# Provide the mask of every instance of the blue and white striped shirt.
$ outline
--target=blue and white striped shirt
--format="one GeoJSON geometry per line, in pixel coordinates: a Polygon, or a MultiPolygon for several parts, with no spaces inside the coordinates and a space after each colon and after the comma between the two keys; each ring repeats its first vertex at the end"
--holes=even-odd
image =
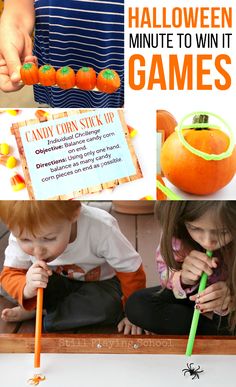
{"type": "Polygon", "coordinates": [[[35,14],[36,18],[35,29],[34,55],[38,57],[39,65],[50,64],[57,69],[63,66],[70,66],[76,71],[81,67],[85,66],[94,68],[96,73],[105,68],[110,68],[118,72],[121,79],[121,87],[115,94],[106,94],[98,92],[94,92],[82,91],[77,89],[63,90],[57,87],[44,87],[38,85],[34,86],[35,100],[40,103],[46,103],[52,107],[71,108],[91,108],[122,107],[124,103],[124,0],[35,0],[35,14]]]}

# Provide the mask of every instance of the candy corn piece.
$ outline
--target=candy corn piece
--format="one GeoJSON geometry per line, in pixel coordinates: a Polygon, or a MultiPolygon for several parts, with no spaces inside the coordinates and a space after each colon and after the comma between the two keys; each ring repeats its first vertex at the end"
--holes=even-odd
{"type": "Polygon", "coordinates": [[[9,153],[9,145],[6,143],[1,143],[0,146],[0,153],[3,155],[8,155],[9,153]]]}
{"type": "Polygon", "coordinates": [[[49,115],[49,113],[43,110],[39,110],[41,109],[37,110],[36,109],[35,116],[41,121],[45,121],[49,115]]]}
{"type": "Polygon", "coordinates": [[[141,200],[154,200],[152,196],[146,196],[140,199],[141,200]]]}
{"type": "Polygon", "coordinates": [[[13,191],[15,191],[16,192],[21,190],[25,188],[25,182],[23,178],[22,178],[18,173],[13,176],[12,176],[10,180],[13,191]]]}
{"type": "Polygon", "coordinates": [[[10,156],[5,155],[1,156],[0,157],[0,164],[1,164],[7,167],[8,168],[12,169],[13,168],[16,166],[17,162],[14,156],[10,156]]]}
{"type": "Polygon", "coordinates": [[[137,130],[128,125],[127,125],[130,137],[133,138],[137,135],[138,131],[137,133],[137,130]]]}
{"type": "Polygon", "coordinates": [[[21,111],[18,109],[15,110],[11,109],[7,109],[6,112],[11,115],[15,116],[21,111]]]}

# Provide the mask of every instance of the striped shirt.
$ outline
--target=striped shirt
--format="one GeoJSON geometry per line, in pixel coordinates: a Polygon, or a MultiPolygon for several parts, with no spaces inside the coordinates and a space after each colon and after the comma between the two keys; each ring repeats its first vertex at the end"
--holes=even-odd
{"type": "Polygon", "coordinates": [[[85,66],[94,68],[96,73],[105,68],[109,68],[117,71],[121,79],[121,86],[119,90],[113,94],[106,94],[98,92],[88,91],[84,91],[76,89],[64,90],[57,87],[44,87],[38,85],[34,86],[35,101],[41,103],[46,103],[52,107],[71,108],[97,108],[122,107],[124,103],[124,0],[35,0],[35,30],[34,53],[38,58],[39,66],[45,64],[49,64],[53,66],[57,69],[64,66],[70,66],[76,71],[81,67],[85,66]]]}

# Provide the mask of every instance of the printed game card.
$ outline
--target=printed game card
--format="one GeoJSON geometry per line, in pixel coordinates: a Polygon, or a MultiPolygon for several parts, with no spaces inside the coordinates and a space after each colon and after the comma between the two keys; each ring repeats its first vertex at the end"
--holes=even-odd
{"type": "Polygon", "coordinates": [[[29,198],[38,200],[49,199],[71,199],[87,193],[93,193],[108,188],[112,188],[119,184],[141,178],[142,173],[130,139],[128,129],[125,122],[123,110],[109,109],[100,109],[98,110],[73,110],[49,116],[45,121],[31,120],[13,124],[11,131],[15,135],[26,182],[29,198]]]}

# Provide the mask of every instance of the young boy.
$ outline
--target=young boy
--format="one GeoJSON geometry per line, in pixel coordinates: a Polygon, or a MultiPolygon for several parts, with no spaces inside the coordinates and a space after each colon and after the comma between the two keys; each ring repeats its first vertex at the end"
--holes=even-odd
{"type": "Polygon", "coordinates": [[[124,316],[123,307],[129,295],[135,291],[145,287],[145,274],[143,270],[141,258],[121,232],[116,221],[110,214],[103,210],[82,204],[78,201],[0,201],[0,218],[11,231],[8,246],[5,253],[4,267],[0,277],[2,289],[20,304],[14,308],[2,310],[2,319],[9,321],[23,320],[32,316],[36,306],[36,294],[39,287],[44,288],[44,308],[46,312],[43,323],[45,332],[72,330],[85,326],[97,324],[103,325],[118,324],[118,331],[127,334],[133,334],[140,333],[140,329],[129,322],[124,316]]]}

